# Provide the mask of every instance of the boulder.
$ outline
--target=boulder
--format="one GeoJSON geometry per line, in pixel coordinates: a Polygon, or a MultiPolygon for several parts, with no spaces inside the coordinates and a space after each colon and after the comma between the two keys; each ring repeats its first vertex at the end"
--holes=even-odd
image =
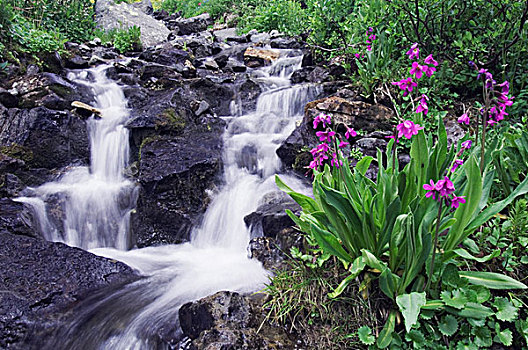
{"type": "Polygon", "coordinates": [[[96,18],[97,25],[104,30],[108,30],[116,28],[127,28],[136,26],[141,28],[141,42],[144,47],[154,46],[159,43],[166,41],[170,33],[169,29],[161,22],[142,11],[148,6],[129,4],[125,1],[117,3],[113,0],[97,0],[95,4],[96,18]]]}
{"type": "Polygon", "coordinates": [[[281,54],[275,50],[257,48],[255,47],[248,47],[244,53],[244,58],[245,64],[249,67],[254,68],[263,66],[271,64],[271,62],[277,60],[281,54]]]}
{"type": "Polygon", "coordinates": [[[72,305],[87,297],[97,290],[109,288],[136,280],[139,276],[131,269],[122,263],[97,256],[77,248],[73,248],[60,243],[55,243],[18,235],[13,235],[4,230],[0,232],[0,262],[3,266],[0,272],[0,289],[4,292],[0,294],[0,348],[29,349],[37,348],[25,343],[35,329],[43,329],[51,327],[60,327],[61,317],[72,305]]]}
{"type": "Polygon", "coordinates": [[[208,13],[203,13],[201,15],[185,19],[179,19],[174,22],[175,28],[175,33],[178,35],[187,35],[204,31],[208,28],[207,27],[213,23],[211,18],[208,13]]]}
{"type": "Polygon", "coordinates": [[[264,321],[265,313],[263,305],[266,300],[264,294],[256,294],[249,296],[244,296],[237,293],[224,291],[182,306],[179,311],[180,322],[183,333],[191,340],[188,348],[197,350],[214,349],[260,349],[264,350],[279,349],[294,349],[294,342],[282,328],[270,324],[264,321]]]}

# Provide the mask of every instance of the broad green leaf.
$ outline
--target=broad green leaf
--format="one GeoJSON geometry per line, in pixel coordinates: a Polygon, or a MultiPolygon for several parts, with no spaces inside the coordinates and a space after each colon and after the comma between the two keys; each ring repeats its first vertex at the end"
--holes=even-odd
{"type": "Polygon", "coordinates": [[[499,342],[506,346],[511,346],[513,342],[513,338],[512,331],[509,329],[505,329],[505,330],[498,332],[494,338],[495,343],[496,342],[499,342]]]}
{"type": "Polygon", "coordinates": [[[318,210],[316,202],[311,198],[305,195],[296,192],[288,186],[282,181],[278,175],[275,175],[275,181],[278,188],[283,191],[287,193],[293,199],[302,207],[305,212],[311,213],[318,210]]]}
{"type": "Polygon", "coordinates": [[[461,279],[458,272],[458,269],[455,264],[448,264],[445,268],[442,274],[442,283],[447,286],[450,286],[456,288],[461,286],[461,279]]]}
{"type": "Polygon", "coordinates": [[[454,334],[458,329],[458,322],[456,318],[454,316],[450,315],[445,315],[438,324],[438,327],[441,333],[446,336],[450,336],[454,334]]]}
{"type": "Polygon", "coordinates": [[[504,321],[511,322],[516,320],[518,315],[518,308],[513,305],[507,298],[501,297],[496,297],[492,305],[497,309],[496,316],[498,320],[504,321]]]}
{"type": "Polygon", "coordinates": [[[413,329],[413,330],[407,332],[406,336],[405,334],[405,339],[412,342],[413,344],[413,348],[416,349],[422,349],[425,341],[425,338],[422,332],[418,331],[420,330],[413,329]]]}
{"type": "Polygon", "coordinates": [[[378,337],[376,344],[378,348],[385,348],[389,346],[393,339],[392,334],[393,333],[395,328],[397,311],[395,310],[391,310],[388,317],[386,322],[378,337]]]}
{"type": "Polygon", "coordinates": [[[463,292],[459,289],[458,289],[450,291],[446,290],[442,292],[440,296],[446,305],[452,307],[456,309],[463,309],[467,302],[468,302],[467,298],[463,292]]]}
{"type": "Polygon", "coordinates": [[[457,345],[456,350],[478,350],[478,346],[474,344],[465,344],[460,341],[457,345]]]}
{"type": "Polygon", "coordinates": [[[472,256],[466,249],[460,248],[453,251],[455,254],[463,258],[470,260],[476,261],[482,263],[486,262],[496,257],[500,256],[501,252],[499,248],[493,251],[494,252],[490,254],[480,258],[472,256]]]}
{"type": "Polygon", "coordinates": [[[351,282],[362,272],[366,265],[364,261],[362,256],[358,256],[360,257],[356,258],[349,269],[350,273],[334,290],[333,292],[328,294],[329,298],[335,298],[340,295],[351,282]]]}
{"type": "Polygon", "coordinates": [[[528,343],[528,319],[525,320],[519,319],[516,323],[515,325],[518,332],[523,336],[526,343],[528,343]]]}
{"type": "Polygon", "coordinates": [[[334,235],[327,231],[322,229],[315,225],[311,223],[311,231],[320,247],[325,251],[343,260],[344,261],[351,262],[353,261],[349,254],[343,249],[340,243],[334,235]]]}
{"type": "Polygon", "coordinates": [[[426,304],[423,306],[422,307],[423,310],[432,310],[437,311],[443,309],[444,305],[443,301],[441,300],[427,300],[426,304]]]}
{"type": "Polygon", "coordinates": [[[528,287],[524,284],[508,276],[496,273],[489,272],[473,271],[460,271],[459,275],[468,279],[471,284],[477,285],[481,285],[491,289],[527,289],[528,287]]]}
{"type": "Polygon", "coordinates": [[[355,169],[358,172],[363,175],[365,175],[373,159],[373,157],[369,156],[365,156],[356,164],[355,169]]]}
{"type": "Polygon", "coordinates": [[[421,307],[426,304],[426,293],[424,292],[419,293],[415,292],[411,292],[413,293],[400,295],[396,297],[396,302],[404,318],[405,326],[408,333],[414,324],[418,323],[417,322],[421,307]]]}
{"type": "Polygon", "coordinates": [[[474,302],[482,304],[483,303],[487,301],[491,298],[491,293],[489,289],[487,287],[479,285],[472,285],[471,287],[470,285],[470,290],[474,291],[476,294],[476,299],[474,302]]]}
{"type": "Polygon", "coordinates": [[[389,268],[385,268],[382,272],[379,278],[379,286],[383,293],[393,300],[394,300],[394,293],[395,295],[397,285],[400,278],[397,275],[393,274],[389,268]]]}
{"type": "Polygon", "coordinates": [[[370,327],[366,326],[362,326],[358,331],[358,336],[361,342],[366,345],[372,345],[374,344],[376,340],[374,336],[370,327]]]}
{"type": "Polygon", "coordinates": [[[375,269],[381,272],[388,268],[387,267],[383,262],[382,262],[377,259],[371,252],[366,249],[362,249],[361,251],[364,259],[365,264],[371,268],[375,269]]]}
{"type": "Polygon", "coordinates": [[[468,302],[462,310],[460,310],[450,307],[446,307],[446,310],[450,313],[459,316],[467,318],[484,319],[494,314],[494,312],[489,308],[477,303],[468,302]]]}

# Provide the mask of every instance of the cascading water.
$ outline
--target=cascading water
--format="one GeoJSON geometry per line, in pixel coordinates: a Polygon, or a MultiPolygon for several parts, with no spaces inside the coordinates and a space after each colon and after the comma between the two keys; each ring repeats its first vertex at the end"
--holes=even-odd
{"type": "MultiPolygon", "coordinates": [[[[260,198],[265,194],[276,190],[273,175],[279,171],[280,163],[275,151],[295,127],[296,120],[301,119],[304,105],[320,92],[315,86],[289,86],[289,75],[300,66],[302,56],[279,58],[274,65],[254,72],[265,91],[259,98],[256,111],[231,117],[224,138],[224,172],[225,183],[208,208],[201,227],[196,228],[192,233],[191,243],[146,248],[128,251],[108,248],[92,249],[94,253],[122,261],[137,269],[146,277],[110,295],[92,298],[76,311],[76,315],[68,326],[63,329],[43,348],[121,349],[154,349],[166,347],[154,339],[178,339],[181,333],[178,322],[178,310],[184,303],[201,298],[221,290],[249,292],[260,289],[268,279],[268,274],[258,261],[247,259],[247,248],[250,236],[242,218],[257,208],[260,198]]],[[[124,183],[113,164],[112,176],[99,175],[93,162],[92,177],[104,177],[109,184],[124,183]]],[[[294,178],[288,178],[288,184],[296,183],[299,190],[303,185],[294,178]]],[[[282,56],[288,56],[292,52],[284,51],[282,56]]],[[[92,148],[96,144],[103,141],[92,141],[92,148]]],[[[50,193],[39,188],[42,193],[50,193]]],[[[62,182],[52,186],[60,186],[62,182]]],[[[117,161],[123,163],[120,157],[117,161]]]]}
{"type": "Polygon", "coordinates": [[[92,88],[96,101],[96,106],[101,112],[102,119],[98,120],[92,118],[87,121],[90,139],[91,167],[77,167],[65,173],[59,181],[49,183],[27,191],[33,193],[33,197],[21,197],[16,200],[30,204],[33,208],[39,223],[42,234],[48,240],[61,242],[86,249],[101,247],[114,247],[120,249],[128,249],[130,244],[128,234],[130,212],[135,205],[133,184],[122,176],[129,157],[128,130],[123,126],[129,115],[126,105],[126,100],[120,87],[106,77],[105,72],[108,66],[101,67],[69,74],[68,79],[92,88]],[[51,216],[58,216],[63,219],[57,225],[51,216]]]}

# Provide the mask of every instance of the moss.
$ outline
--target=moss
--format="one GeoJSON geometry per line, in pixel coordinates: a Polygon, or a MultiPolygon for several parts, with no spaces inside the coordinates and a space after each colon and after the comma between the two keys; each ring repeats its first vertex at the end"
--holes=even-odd
{"type": "Polygon", "coordinates": [[[50,89],[59,96],[65,98],[71,94],[72,92],[73,91],[69,88],[65,86],[57,85],[59,84],[55,84],[50,86],[50,89]]]}
{"type": "Polygon", "coordinates": [[[15,143],[9,146],[1,146],[0,149],[0,154],[2,154],[11,158],[19,159],[27,163],[32,161],[34,157],[33,152],[28,148],[15,143]]]}
{"type": "Polygon", "coordinates": [[[302,172],[306,171],[306,168],[309,164],[312,159],[310,154],[307,152],[300,152],[296,157],[294,162],[292,166],[295,171],[302,172]]]}
{"type": "Polygon", "coordinates": [[[179,113],[173,108],[168,108],[158,115],[158,120],[156,123],[156,128],[166,128],[172,131],[179,132],[183,131],[186,125],[186,119],[179,113]]]}
{"type": "Polygon", "coordinates": [[[142,161],[141,160],[141,155],[143,147],[148,144],[161,139],[161,136],[157,135],[152,135],[154,136],[149,136],[144,138],[141,143],[139,148],[138,157],[138,162],[142,161]]]}

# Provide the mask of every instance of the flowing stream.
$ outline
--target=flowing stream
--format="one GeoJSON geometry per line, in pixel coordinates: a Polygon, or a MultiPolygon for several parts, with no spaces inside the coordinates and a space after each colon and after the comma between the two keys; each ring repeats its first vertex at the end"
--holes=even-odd
{"type": "MultiPolygon", "coordinates": [[[[77,82],[91,85],[97,98],[97,107],[104,111],[101,120],[89,120],[92,156],[90,169],[84,167],[73,169],[56,182],[46,184],[33,190],[34,196],[18,199],[33,206],[45,238],[88,249],[96,254],[123,261],[146,277],[109,295],[92,297],[76,310],[74,318],[43,348],[74,349],[155,349],[169,347],[159,339],[178,339],[181,334],[178,322],[178,310],[184,303],[201,298],[222,290],[250,292],[260,289],[268,280],[268,273],[259,262],[248,258],[247,251],[250,235],[243,218],[257,208],[263,195],[277,190],[273,176],[280,171],[280,161],[276,154],[276,149],[294,129],[296,121],[302,118],[304,105],[319,94],[319,88],[312,86],[290,86],[289,79],[292,72],[300,67],[302,56],[283,49],[281,56],[273,65],[252,71],[264,90],[258,99],[256,111],[243,112],[235,104],[224,137],[224,183],[209,206],[201,226],[193,230],[190,243],[128,250],[128,220],[135,198],[134,186],[121,175],[128,159],[128,136],[123,124],[127,117],[126,101],[118,85],[104,77],[104,67],[71,74],[77,82]],[[57,227],[49,217],[49,199],[58,196],[64,201],[65,215],[62,227],[57,227]]],[[[303,186],[297,179],[288,177],[287,182],[300,190],[303,186]]]]}

